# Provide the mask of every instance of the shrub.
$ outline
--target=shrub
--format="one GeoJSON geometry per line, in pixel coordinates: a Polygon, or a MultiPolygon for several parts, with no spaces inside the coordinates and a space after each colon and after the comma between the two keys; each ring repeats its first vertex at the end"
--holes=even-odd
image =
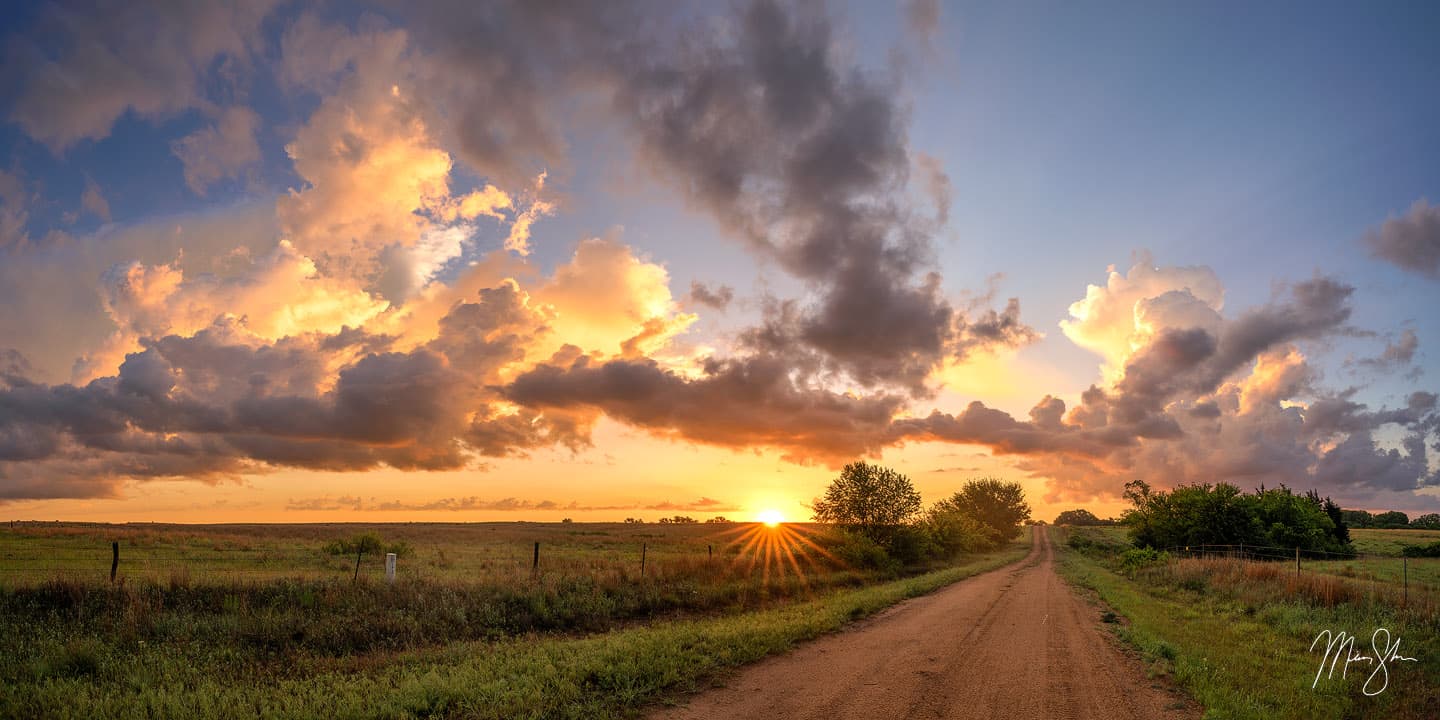
{"type": "Polygon", "coordinates": [[[332,555],[341,555],[394,553],[399,557],[409,557],[413,552],[413,548],[408,542],[399,541],[387,545],[379,535],[374,533],[363,533],[347,539],[338,539],[330,541],[323,546],[325,552],[332,555]]]}
{"type": "Polygon", "coordinates": [[[1144,568],[1167,563],[1169,559],[1169,554],[1163,551],[1158,551],[1152,548],[1129,548],[1120,554],[1119,559],[1122,571],[1128,575],[1132,576],[1138,571],[1144,568]]]}
{"type": "Polygon", "coordinates": [[[832,553],[850,567],[858,569],[869,569],[887,571],[895,571],[899,569],[898,564],[889,554],[884,547],[868,536],[857,532],[841,530],[837,534],[838,542],[832,549],[832,553]]]}
{"type": "Polygon", "coordinates": [[[1353,547],[1349,544],[1342,511],[1327,498],[1320,498],[1317,494],[1297,495],[1284,486],[1268,490],[1262,487],[1252,494],[1243,493],[1238,487],[1226,483],[1183,485],[1169,491],[1154,492],[1142,481],[1126,484],[1126,496],[1135,506],[1123,516],[1135,546],[1158,548],[1201,545],[1243,545],[1291,548],[1353,556],[1353,547]]]}
{"type": "Polygon", "coordinates": [[[1426,545],[1408,545],[1403,547],[1401,552],[1403,556],[1417,558],[1427,558],[1440,557],[1440,541],[1426,545]]]}
{"type": "Polygon", "coordinates": [[[938,503],[929,510],[919,525],[926,534],[935,553],[942,556],[952,556],[960,553],[982,551],[995,547],[998,543],[999,539],[990,527],[963,513],[938,503]]]}

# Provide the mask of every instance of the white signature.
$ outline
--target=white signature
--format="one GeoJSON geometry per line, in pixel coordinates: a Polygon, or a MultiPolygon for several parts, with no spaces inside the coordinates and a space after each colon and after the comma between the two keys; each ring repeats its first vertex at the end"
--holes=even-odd
{"type": "Polygon", "coordinates": [[[1334,670],[1341,660],[1343,651],[1342,679],[1346,678],[1350,663],[1364,662],[1374,666],[1361,691],[1367,696],[1379,695],[1388,687],[1389,677],[1388,662],[1395,661],[1417,662],[1417,658],[1401,656],[1399,652],[1400,640],[1397,636],[1391,644],[1391,635],[1388,629],[1379,628],[1372,634],[1371,645],[1374,655],[1361,654],[1355,650],[1355,637],[1343,631],[1333,632],[1326,629],[1318,633],[1308,652],[1313,652],[1325,639],[1324,654],[1311,689],[1316,687],[1322,676],[1328,679],[1333,677],[1334,670]],[[1378,677],[1380,681],[1379,688],[1372,691],[1371,686],[1378,677]],[[1328,659],[1329,665],[1328,672],[1325,665],[1328,659]]]}

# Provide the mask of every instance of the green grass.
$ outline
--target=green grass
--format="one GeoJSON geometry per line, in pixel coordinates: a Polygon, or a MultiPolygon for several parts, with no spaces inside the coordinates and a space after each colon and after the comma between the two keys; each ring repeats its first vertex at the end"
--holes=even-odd
{"type": "MultiPolygon", "coordinates": [[[[1325,595],[1343,580],[1312,577],[1296,581],[1270,563],[1183,560],[1124,573],[1113,556],[1067,548],[1061,553],[1060,572],[1072,583],[1090,590],[1125,620],[1116,626],[1121,637],[1141,650],[1155,674],[1171,675],[1206,708],[1206,719],[1305,719],[1376,717],[1402,720],[1440,717],[1440,623],[1433,612],[1404,611],[1385,602],[1373,602],[1365,595],[1342,592],[1325,595]],[[1368,646],[1370,633],[1377,627],[1386,627],[1402,639],[1404,654],[1420,658],[1420,663],[1392,663],[1389,689],[1375,697],[1364,697],[1360,689],[1368,672],[1352,672],[1348,680],[1323,680],[1312,690],[1321,655],[1307,651],[1320,630],[1344,630],[1363,637],[1356,645],[1368,646]]],[[[1058,541],[1067,531],[1056,529],[1058,541]]]]}
{"type": "MultiPolygon", "coordinates": [[[[322,549],[329,542],[368,532],[411,546],[413,552],[399,560],[398,575],[402,578],[473,581],[486,578],[504,580],[531,572],[534,543],[541,542],[541,570],[552,573],[592,573],[598,569],[639,571],[643,546],[648,569],[708,558],[711,550],[720,558],[733,558],[744,549],[743,536],[756,525],[752,523],[662,525],[613,523],[469,523],[206,525],[47,523],[0,524],[0,584],[32,584],[59,576],[80,580],[108,580],[112,542],[120,542],[120,577],[168,581],[173,575],[198,580],[264,580],[276,578],[350,578],[357,558],[330,555],[322,549]]],[[[383,555],[363,557],[361,576],[383,577],[383,555]]],[[[802,532],[809,524],[789,524],[802,532]]]]}
{"type": "MultiPolygon", "coordinates": [[[[624,717],[644,705],[712,681],[725,670],[786,648],[903,599],[1017,560],[1028,550],[1028,536],[1000,551],[967,557],[958,565],[900,579],[848,571],[846,583],[826,585],[817,576],[781,591],[778,576],[743,573],[726,586],[741,594],[713,603],[716,584],[687,584],[683,573],[648,575],[629,596],[608,585],[574,586],[579,575],[560,573],[511,590],[491,583],[416,579],[391,587],[375,582],[352,584],[319,577],[235,582],[220,580],[159,583],[138,579],[117,589],[70,581],[0,592],[0,717],[482,717],[624,717]],[[642,605],[625,612],[623,602],[638,600],[642,605]]],[[[683,542],[705,537],[693,528],[650,530],[676,533],[683,542]]]]}

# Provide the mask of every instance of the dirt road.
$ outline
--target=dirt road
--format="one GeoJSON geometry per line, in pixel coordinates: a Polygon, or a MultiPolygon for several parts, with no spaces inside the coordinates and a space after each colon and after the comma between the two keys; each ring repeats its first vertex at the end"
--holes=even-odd
{"type": "Polygon", "coordinates": [[[740,672],[725,687],[695,695],[685,705],[653,712],[651,718],[743,720],[753,718],[811,718],[828,720],[898,718],[991,718],[1008,720],[1046,718],[1121,720],[1131,718],[1197,718],[1199,709],[1149,680],[1137,660],[1121,652],[1099,627],[1099,611],[1075,595],[1054,571],[1054,554],[1047,532],[1038,527],[1032,552],[1019,564],[971,578],[927,596],[902,603],[845,632],[811,642],[786,655],[766,660],[740,672]]]}

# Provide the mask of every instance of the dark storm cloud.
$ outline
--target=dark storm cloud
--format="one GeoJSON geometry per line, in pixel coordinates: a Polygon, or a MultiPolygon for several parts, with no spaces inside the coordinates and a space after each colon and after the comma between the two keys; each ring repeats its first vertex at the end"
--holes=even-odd
{"type": "Polygon", "coordinates": [[[1378,227],[1366,233],[1363,241],[1373,255],[1389,262],[1403,269],[1433,279],[1440,279],[1440,206],[1432,205],[1422,199],[1416,201],[1406,215],[1389,218],[1378,227]]]}

